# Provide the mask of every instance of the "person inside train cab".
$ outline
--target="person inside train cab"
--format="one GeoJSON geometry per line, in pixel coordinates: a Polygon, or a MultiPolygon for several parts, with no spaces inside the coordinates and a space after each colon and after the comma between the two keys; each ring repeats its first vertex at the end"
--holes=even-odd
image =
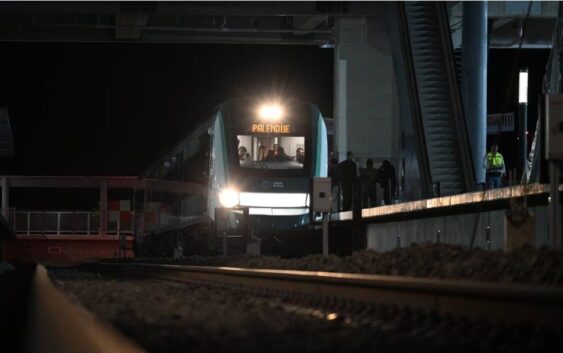
{"type": "Polygon", "coordinates": [[[277,159],[276,157],[279,146],[278,144],[273,144],[272,147],[272,149],[268,150],[266,157],[264,159],[265,162],[272,162],[277,161],[277,159]]]}
{"type": "Polygon", "coordinates": [[[304,149],[300,147],[296,149],[296,155],[295,159],[298,163],[303,164],[304,164],[304,157],[305,159],[304,149]]]}
{"type": "MultiPolygon", "coordinates": [[[[274,161],[278,162],[282,162],[292,160],[292,158],[286,154],[284,149],[282,146],[278,146],[276,150],[274,150],[274,161]]],[[[276,146],[278,145],[273,145],[276,146]]]]}
{"type": "Polygon", "coordinates": [[[238,150],[239,160],[240,161],[245,161],[250,159],[250,156],[248,152],[247,151],[246,147],[242,146],[240,146],[238,150]]]}
{"type": "Polygon", "coordinates": [[[275,161],[275,152],[272,148],[271,150],[268,150],[267,154],[263,161],[267,162],[271,162],[275,161]]]}
{"type": "Polygon", "coordinates": [[[261,145],[258,152],[258,160],[260,161],[264,161],[268,155],[268,150],[266,146],[265,145],[261,145]]]}
{"type": "Polygon", "coordinates": [[[501,179],[506,173],[504,160],[502,155],[498,151],[498,146],[495,142],[490,146],[490,151],[484,157],[483,163],[483,167],[486,171],[486,189],[492,189],[501,187],[501,179]]]}

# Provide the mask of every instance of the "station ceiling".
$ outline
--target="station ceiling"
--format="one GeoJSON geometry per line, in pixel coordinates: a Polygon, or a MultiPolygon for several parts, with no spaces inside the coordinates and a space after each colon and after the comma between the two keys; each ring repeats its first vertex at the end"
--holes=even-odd
{"type": "MultiPolygon", "coordinates": [[[[295,44],[304,44],[330,47],[333,43],[336,19],[342,17],[385,17],[385,2],[262,2],[82,2],[36,3],[0,2],[0,41],[108,42],[216,43],[295,44]]],[[[490,33],[489,38],[490,47],[514,47],[518,41],[526,12],[528,2],[489,2],[490,33]]],[[[524,47],[546,47],[550,45],[554,22],[558,12],[558,2],[533,2],[528,21],[524,47]]],[[[455,44],[455,33],[460,30],[462,22],[461,2],[448,2],[451,26],[455,44]]]]}
{"type": "Polygon", "coordinates": [[[321,45],[332,42],[335,17],[348,16],[381,15],[384,11],[382,5],[377,3],[321,2],[203,2],[166,3],[162,2],[127,3],[101,3],[0,3],[0,41],[119,42],[162,42],[211,43],[306,44],[321,45]]]}

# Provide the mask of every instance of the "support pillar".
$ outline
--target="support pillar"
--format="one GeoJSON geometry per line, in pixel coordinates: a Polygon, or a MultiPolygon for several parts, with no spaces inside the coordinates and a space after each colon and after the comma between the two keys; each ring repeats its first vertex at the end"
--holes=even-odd
{"type": "Polygon", "coordinates": [[[562,209],[559,189],[560,167],[559,161],[554,161],[549,161],[550,185],[550,201],[548,210],[549,212],[549,238],[552,249],[559,251],[563,249],[562,217],[562,209]]]}
{"type": "Polygon", "coordinates": [[[488,47],[487,38],[488,29],[487,24],[488,9],[486,0],[475,2],[463,2],[462,65],[463,69],[462,80],[462,94],[469,137],[475,174],[476,183],[481,183],[485,181],[485,172],[482,166],[483,158],[486,152],[487,120],[487,51],[488,47]]]}
{"type": "Polygon", "coordinates": [[[519,180],[525,180],[525,174],[528,169],[527,163],[528,163],[527,131],[527,114],[528,106],[527,102],[520,102],[519,105],[518,128],[518,135],[519,139],[518,144],[518,174],[519,180]]]}
{"type": "Polygon", "coordinates": [[[371,158],[377,164],[384,159],[391,159],[394,164],[398,164],[399,134],[399,117],[397,99],[394,83],[394,74],[390,40],[385,18],[366,18],[338,18],[336,24],[334,58],[335,67],[334,76],[334,86],[335,150],[336,156],[341,161],[346,159],[346,152],[351,151],[363,164],[367,158],[371,158]]]}

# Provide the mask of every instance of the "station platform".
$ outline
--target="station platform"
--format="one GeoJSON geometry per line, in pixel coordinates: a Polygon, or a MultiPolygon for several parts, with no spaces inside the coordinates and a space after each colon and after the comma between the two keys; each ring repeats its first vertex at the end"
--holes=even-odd
{"type": "MultiPolygon", "coordinates": [[[[533,184],[517,185],[491,190],[447,196],[364,209],[357,213],[356,220],[352,211],[331,214],[331,225],[349,222],[365,224],[367,248],[379,251],[385,251],[422,242],[440,242],[470,246],[477,246],[490,250],[511,250],[527,244],[537,247],[549,246],[548,223],[549,185],[534,183],[533,184]]],[[[559,193],[563,192],[563,185],[559,186],[559,193]]]]}

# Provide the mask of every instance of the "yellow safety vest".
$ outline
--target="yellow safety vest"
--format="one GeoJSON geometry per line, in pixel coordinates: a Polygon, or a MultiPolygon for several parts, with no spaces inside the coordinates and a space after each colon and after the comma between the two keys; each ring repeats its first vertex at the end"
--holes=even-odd
{"type": "Polygon", "coordinates": [[[504,161],[503,156],[499,153],[497,152],[494,156],[492,152],[488,152],[487,154],[487,158],[488,164],[487,173],[492,174],[496,174],[500,175],[503,173],[504,165],[504,161]]]}

